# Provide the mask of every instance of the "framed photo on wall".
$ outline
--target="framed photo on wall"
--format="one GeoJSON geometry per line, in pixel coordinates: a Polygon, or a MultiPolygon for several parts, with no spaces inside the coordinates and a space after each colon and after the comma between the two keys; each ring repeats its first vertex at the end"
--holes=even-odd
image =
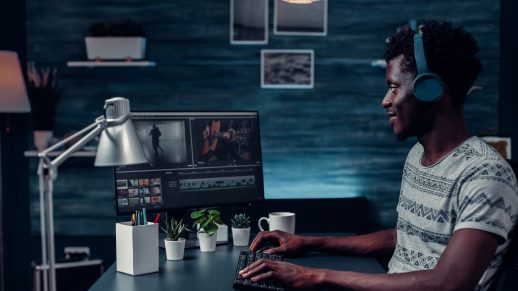
{"type": "Polygon", "coordinates": [[[328,0],[274,0],[274,34],[283,35],[302,35],[323,36],[327,35],[327,28],[328,0]]]}
{"type": "Polygon", "coordinates": [[[268,44],[268,0],[230,0],[230,44],[268,44]]]}
{"type": "Polygon", "coordinates": [[[310,89],[314,87],[314,50],[272,50],[266,49],[261,51],[261,88],[275,88],[298,89],[310,89]]]}

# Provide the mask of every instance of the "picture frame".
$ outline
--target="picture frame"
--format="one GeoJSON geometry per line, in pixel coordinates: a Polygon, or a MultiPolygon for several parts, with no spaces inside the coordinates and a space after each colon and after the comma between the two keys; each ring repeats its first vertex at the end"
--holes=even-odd
{"type": "Polygon", "coordinates": [[[230,43],[236,45],[247,45],[268,44],[268,0],[230,0],[230,25],[229,29],[230,43]]]}
{"type": "Polygon", "coordinates": [[[314,86],[314,50],[289,50],[263,49],[261,52],[261,88],[303,89],[312,89],[314,86]]]}
{"type": "Polygon", "coordinates": [[[511,158],[511,139],[512,138],[508,137],[488,136],[485,136],[481,137],[484,141],[496,149],[504,159],[510,160],[511,158]]]}
{"type": "Polygon", "coordinates": [[[279,35],[296,35],[319,36],[327,36],[328,14],[328,0],[274,0],[274,34],[279,35]]]}

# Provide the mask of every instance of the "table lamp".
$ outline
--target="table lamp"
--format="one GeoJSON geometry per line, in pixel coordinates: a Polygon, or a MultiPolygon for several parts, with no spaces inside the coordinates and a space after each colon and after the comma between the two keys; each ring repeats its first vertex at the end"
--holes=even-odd
{"type": "MultiPolygon", "coordinates": [[[[17,53],[12,51],[4,51],[0,50],[0,112],[7,113],[27,113],[31,111],[30,105],[19,59],[17,53]]],[[[5,131],[9,132],[10,130],[9,124],[7,124],[5,131]]]]}
{"type": "Polygon", "coordinates": [[[20,63],[16,52],[10,51],[0,51],[0,112],[13,113],[26,113],[30,112],[30,106],[20,63]]]}
{"type": "Polygon", "coordinates": [[[57,177],[57,168],[75,152],[79,150],[100,133],[100,139],[96,154],[95,166],[107,166],[128,165],[148,163],[132,123],[129,100],[121,97],[105,100],[104,114],[95,119],[95,122],[56,144],[38,153],[39,161],[38,169],[39,183],[42,257],[44,291],[56,291],[54,235],[53,210],[53,182],[57,177]],[[48,154],[69,142],[78,139],[80,139],[52,160],[48,154]]]}

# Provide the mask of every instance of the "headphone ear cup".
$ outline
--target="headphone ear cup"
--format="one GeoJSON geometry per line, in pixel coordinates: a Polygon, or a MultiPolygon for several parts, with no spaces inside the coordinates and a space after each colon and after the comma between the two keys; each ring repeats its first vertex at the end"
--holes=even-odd
{"type": "Polygon", "coordinates": [[[419,75],[414,79],[413,86],[413,93],[417,100],[422,102],[431,103],[439,101],[443,94],[444,89],[443,82],[441,78],[435,74],[431,73],[425,73],[420,75],[419,75]]]}

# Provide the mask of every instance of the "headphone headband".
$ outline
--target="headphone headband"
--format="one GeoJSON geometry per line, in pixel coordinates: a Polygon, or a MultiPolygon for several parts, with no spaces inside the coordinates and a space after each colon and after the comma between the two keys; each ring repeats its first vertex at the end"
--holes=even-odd
{"type": "Polygon", "coordinates": [[[437,102],[443,96],[443,81],[439,76],[431,72],[429,72],[426,60],[423,39],[423,35],[420,28],[418,33],[414,34],[414,53],[417,69],[417,75],[413,82],[413,93],[417,100],[428,103],[437,102]]]}
{"type": "Polygon", "coordinates": [[[417,68],[417,75],[420,75],[429,72],[426,60],[423,42],[422,33],[423,32],[419,32],[419,33],[414,34],[414,54],[416,62],[417,68]]]}

